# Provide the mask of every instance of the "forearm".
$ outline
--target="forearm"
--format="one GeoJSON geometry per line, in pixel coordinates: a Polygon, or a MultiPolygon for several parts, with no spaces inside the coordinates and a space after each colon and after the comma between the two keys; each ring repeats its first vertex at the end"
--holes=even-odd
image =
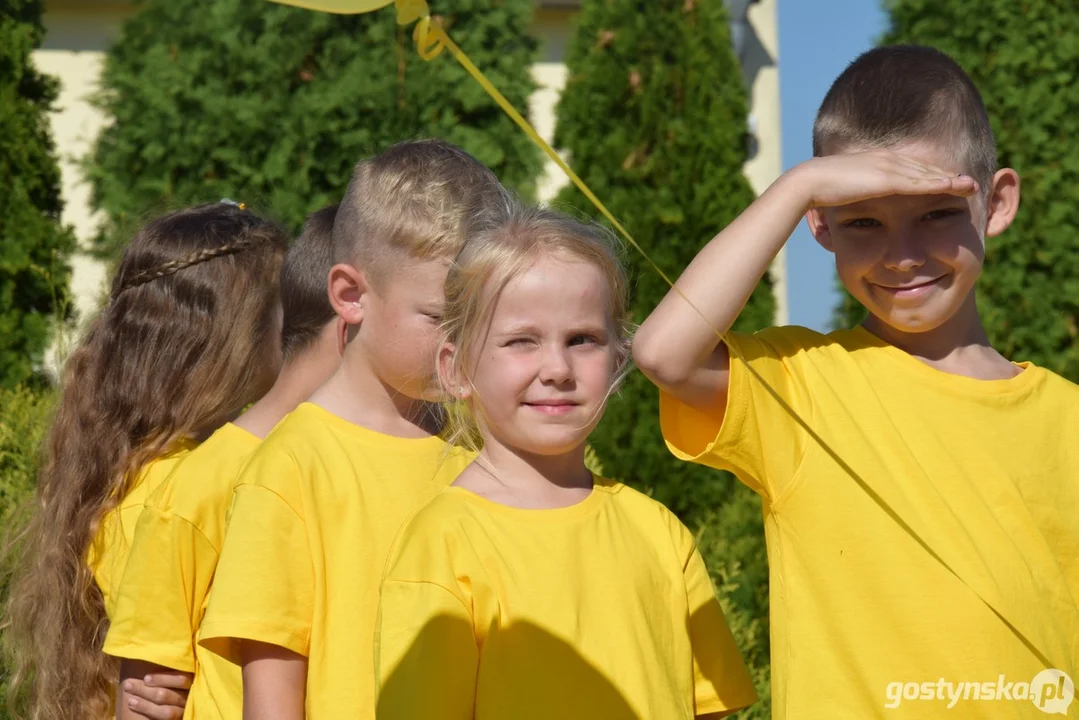
{"type": "Polygon", "coordinates": [[[676,282],[676,290],[672,289],[637,331],[634,343],[634,358],[643,372],[659,384],[685,377],[705,363],[720,342],[720,335],[728,331],[742,310],[756,286],[807,210],[809,194],[798,171],[791,171],[779,179],[752,205],[705,246],[676,282]]]}

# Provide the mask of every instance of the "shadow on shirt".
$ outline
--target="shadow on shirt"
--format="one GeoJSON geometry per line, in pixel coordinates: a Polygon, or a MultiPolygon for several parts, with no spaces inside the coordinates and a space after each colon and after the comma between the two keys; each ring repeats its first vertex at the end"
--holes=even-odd
{"type": "MultiPolygon", "coordinates": [[[[426,623],[405,655],[381,682],[377,703],[377,720],[615,720],[647,720],[637,713],[614,684],[569,644],[537,626],[518,621],[488,637],[486,642],[500,645],[495,653],[489,646],[481,663],[481,652],[472,625],[459,618],[441,615],[426,623]]],[[[689,624],[725,623],[718,601],[711,607],[697,611],[689,624]]],[[[729,716],[733,711],[695,716],[710,719],[729,716]]],[[[717,689],[727,684],[719,677],[707,678],[717,689]]],[[[756,700],[755,696],[747,702],[733,702],[728,705],[740,709],[756,700]]],[[[688,717],[693,717],[693,699],[688,699],[688,717]]],[[[682,714],[673,708],[667,719],[677,718],[682,714]]],[[[743,675],[744,667],[725,669],[743,675]]],[[[381,668],[381,659],[376,657],[376,668],[381,668]]]]}
{"type": "Polygon", "coordinates": [[[536,626],[519,622],[499,630],[496,641],[500,644],[500,652],[489,656],[520,658],[517,668],[491,667],[488,659],[481,666],[480,653],[472,627],[462,619],[440,615],[424,626],[403,659],[382,682],[378,698],[377,717],[381,720],[455,720],[516,719],[571,720],[575,718],[592,718],[606,720],[643,720],[611,682],[568,644],[536,626]]]}

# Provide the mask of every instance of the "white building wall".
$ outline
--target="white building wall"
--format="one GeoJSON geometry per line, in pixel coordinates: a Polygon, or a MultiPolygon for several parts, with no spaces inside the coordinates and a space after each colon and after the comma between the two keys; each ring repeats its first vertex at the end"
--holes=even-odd
{"type": "MultiPolygon", "coordinates": [[[[750,73],[750,129],[756,140],[756,152],[745,165],[745,174],[756,193],[760,196],[779,176],[783,169],[781,153],[782,139],[779,76],[779,54],[777,0],[761,0],[749,7],[748,16],[756,40],[747,43],[743,64],[750,73]]],[[[775,325],[786,325],[789,321],[786,250],[784,246],[770,268],[776,302],[775,325]]]]}
{"type": "MultiPolygon", "coordinates": [[[[73,228],[81,250],[73,259],[72,287],[76,312],[81,323],[94,313],[99,300],[107,290],[104,265],[86,254],[90,241],[98,231],[99,223],[90,206],[90,187],[84,181],[80,165],[106,121],[102,114],[90,105],[89,98],[97,89],[106,49],[116,34],[127,11],[124,7],[80,7],[76,4],[71,7],[53,7],[45,15],[47,34],[42,47],[34,52],[33,61],[40,70],[58,79],[61,90],[50,119],[61,171],[62,195],[64,202],[62,221],[73,228]]],[[[49,364],[56,366],[55,349],[49,364]]]]}

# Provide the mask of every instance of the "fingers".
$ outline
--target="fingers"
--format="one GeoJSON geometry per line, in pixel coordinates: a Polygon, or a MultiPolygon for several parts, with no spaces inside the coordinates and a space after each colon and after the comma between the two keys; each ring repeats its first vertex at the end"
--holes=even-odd
{"type": "MultiPolygon", "coordinates": [[[[187,689],[168,687],[152,687],[142,680],[132,678],[124,681],[123,688],[128,707],[136,713],[152,720],[169,720],[182,717],[187,698],[187,689]]],[[[189,680],[183,680],[171,675],[167,682],[191,684],[189,680]]],[[[162,676],[154,676],[155,681],[160,681],[162,676]]]]}
{"type": "Polygon", "coordinates": [[[128,706],[131,711],[142,717],[152,720],[181,720],[184,712],[183,708],[169,705],[160,706],[140,698],[133,697],[129,699],[128,706]]]}
{"type": "Polygon", "coordinates": [[[193,674],[176,671],[174,672],[163,672],[147,675],[144,679],[145,684],[151,687],[166,688],[170,688],[182,690],[189,690],[192,684],[193,674]]]}
{"type": "Polygon", "coordinates": [[[965,197],[977,193],[979,186],[973,177],[941,168],[933,165],[922,163],[912,158],[887,151],[884,156],[892,166],[890,170],[906,180],[895,188],[900,194],[949,194],[965,197]]]}

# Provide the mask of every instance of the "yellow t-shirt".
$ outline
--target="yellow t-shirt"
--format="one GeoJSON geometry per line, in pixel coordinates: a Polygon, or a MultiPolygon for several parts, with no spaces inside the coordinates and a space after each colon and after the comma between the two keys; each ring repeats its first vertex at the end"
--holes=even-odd
{"type": "Polygon", "coordinates": [[[756,694],[690,532],[661,504],[621,484],[598,479],[590,495],[578,504],[560,509],[528,510],[504,506],[453,486],[427,504],[403,528],[389,557],[383,582],[376,647],[380,689],[378,711],[379,720],[540,720],[690,719],[706,713],[727,713],[754,703],[756,694]]]}
{"type": "Polygon", "coordinates": [[[242,681],[239,667],[195,644],[225,534],[226,513],[243,464],[258,447],[260,438],[229,422],[182,460],[148,499],[139,520],[104,649],[108,655],[142,660],[196,674],[185,708],[185,718],[242,718],[242,681]]]}
{"type": "Polygon", "coordinates": [[[234,498],[225,541],[198,640],[205,646],[236,661],[228,639],[251,639],[280,646],[308,657],[306,709],[308,718],[373,717],[374,701],[373,637],[378,605],[378,587],[391,541],[406,518],[454,479],[470,459],[451,449],[439,438],[407,439],[384,435],[352,424],[311,403],[300,406],[266,438],[242,473],[234,498]]]}
{"type": "Polygon", "coordinates": [[[847,717],[940,718],[956,694],[953,714],[966,718],[1044,718],[1023,687],[1048,666],[1076,678],[1079,650],[1079,388],[1044,369],[1026,363],[1013,379],[983,381],[939,372],[860,328],[823,335],[801,328],[774,328],[752,335],[730,334],[732,353],[728,402],[723,425],[665,395],[661,401],[661,423],[670,449],[684,459],[731,471],[763,497],[771,576],[772,689],[775,720],[847,717]],[[751,372],[758,373],[822,440],[827,449],[799,425],[751,372]]]}
{"type": "Polygon", "coordinates": [[[174,450],[148,463],[139,474],[132,488],[116,507],[104,516],[87,554],[87,562],[103,595],[106,612],[109,618],[113,617],[118,588],[126,566],[137,523],[147,498],[167,477],[174,468],[197,444],[192,441],[184,441],[174,450]]]}

